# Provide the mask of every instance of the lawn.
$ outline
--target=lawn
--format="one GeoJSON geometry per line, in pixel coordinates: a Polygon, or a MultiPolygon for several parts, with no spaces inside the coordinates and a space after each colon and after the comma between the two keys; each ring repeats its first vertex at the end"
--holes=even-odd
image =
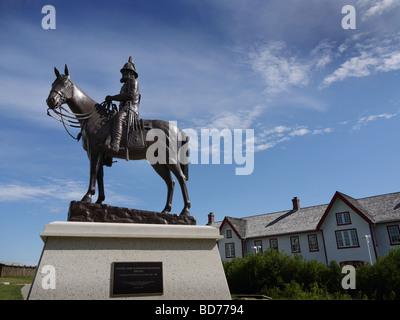
{"type": "Polygon", "coordinates": [[[5,283],[9,282],[11,284],[0,284],[0,300],[23,300],[23,297],[21,293],[21,288],[22,288],[24,284],[28,284],[32,283],[33,279],[33,276],[27,277],[29,276],[20,276],[18,277],[4,277],[0,278],[0,283],[5,283]]]}

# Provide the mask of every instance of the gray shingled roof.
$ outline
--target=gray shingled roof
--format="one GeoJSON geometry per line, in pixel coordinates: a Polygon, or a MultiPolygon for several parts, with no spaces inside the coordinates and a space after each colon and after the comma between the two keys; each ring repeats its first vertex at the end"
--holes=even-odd
{"type": "Polygon", "coordinates": [[[391,221],[400,220],[400,192],[396,192],[398,193],[393,193],[376,196],[359,199],[357,200],[368,212],[373,222],[378,223],[390,222],[391,221]]]}
{"type": "Polygon", "coordinates": [[[264,236],[270,236],[280,234],[303,232],[315,230],[318,224],[328,205],[320,205],[311,207],[301,208],[296,211],[291,210],[243,218],[247,221],[247,232],[246,237],[249,238],[264,236]]]}
{"type": "MultiPolygon", "coordinates": [[[[242,238],[252,238],[270,236],[292,233],[306,232],[316,230],[317,226],[329,205],[327,204],[316,206],[301,208],[296,211],[291,210],[264,214],[242,218],[226,217],[242,238]]],[[[358,199],[356,199],[339,192],[338,193],[374,223],[379,223],[400,220],[400,192],[358,199]]],[[[222,222],[215,222],[212,226],[219,227],[222,222]]]]}

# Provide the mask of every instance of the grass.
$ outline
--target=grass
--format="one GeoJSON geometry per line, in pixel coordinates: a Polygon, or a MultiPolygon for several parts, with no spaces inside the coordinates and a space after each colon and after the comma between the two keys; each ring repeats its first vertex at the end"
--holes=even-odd
{"type": "Polygon", "coordinates": [[[10,284],[8,285],[4,284],[0,284],[0,300],[23,300],[23,297],[21,293],[21,288],[22,288],[24,284],[28,284],[32,283],[33,279],[33,276],[20,276],[16,277],[4,277],[0,278],[0,282],[9,282],[10,284]]]}

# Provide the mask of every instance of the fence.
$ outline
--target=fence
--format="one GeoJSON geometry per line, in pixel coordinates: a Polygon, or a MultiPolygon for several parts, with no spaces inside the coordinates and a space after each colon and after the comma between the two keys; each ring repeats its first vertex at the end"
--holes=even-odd
{"type": "Polygon", "coordinates": [[[35,266],[31,266],[19,264],[7,263],[0,263],[0,277],[21,276],[34,276],[36,268],[35,266]]]}

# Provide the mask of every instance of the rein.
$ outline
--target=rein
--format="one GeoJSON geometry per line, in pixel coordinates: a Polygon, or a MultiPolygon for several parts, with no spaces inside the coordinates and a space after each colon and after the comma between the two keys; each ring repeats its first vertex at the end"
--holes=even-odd
{"type": "Polygon", "coordinates": [[[81,131],[75,138],[68,130],[67,126],[75,128],[80,128],[82,132],[82,126],[80,121],[88,120],[100,107],[106,110],[107,114],[111,114],[116,107],[115,105],[110,102],[104,101],[97,107],[92,111],[84,114],[80,114],[74,113],[68,110],[61,105],[59,105],[54,108],[47,108],[47,115],[56,120],[62,123],[67,133],[75,140],[79,141],[81,136],[81,131]],[[50,110],[54,112],[56,116],[54,116],[49,112],[50,110]],[[63,110],[66,114],[63,114],[63,110]]]}
{"type": "Polygon", "coordinates": [[[84,120],[89,119],[93,112],[90,113],[85,115],[75,114],[72,113],[60,105],[60,106],[57,107],[53,109],[49,108],[47,110],[47,115],[63,124],[64,128],[69,135],[70,136],[75,140],[79,141],[81,136],[81,132],[75,137],[70,133],[67,127],[67,126],[75,128],[80,128],[82,132],[82,126],[79,121],[75,120],[76,119],[80,120],[84,120]],[[63,110],[68,113],[74,115],[74,117],[67,115],[62,113],[63,110]],[[49,111],[51,110],[57,115],[55,116],[51,115],[49,111]],[[70,119],[74,119],[74,120],[70,120],[70,119]],[[55,109],[58,108],[59,110],[55,109]],[[59,118],[55,117],[58,116],[59,118]]]}

